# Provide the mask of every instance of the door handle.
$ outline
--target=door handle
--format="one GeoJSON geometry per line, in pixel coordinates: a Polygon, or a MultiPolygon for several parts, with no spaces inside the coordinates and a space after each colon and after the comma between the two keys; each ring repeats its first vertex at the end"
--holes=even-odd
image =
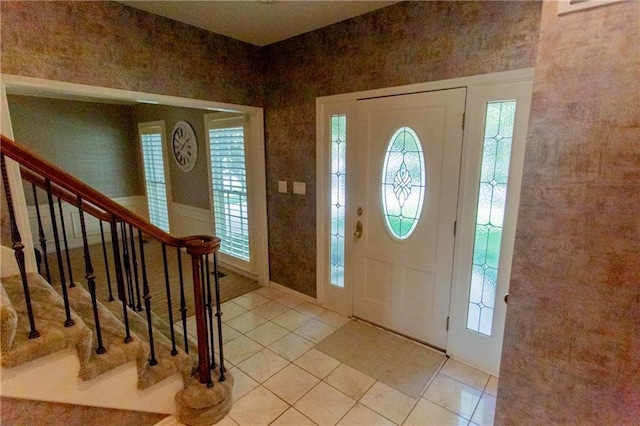
{"type": "Polygon", "coordinates": [[[363,233],[363,229],[361,221],[358,221],[356,225],[356,228],[353,234],[356,238],[356,239],[360,239],[361,238],[363,233]]]}

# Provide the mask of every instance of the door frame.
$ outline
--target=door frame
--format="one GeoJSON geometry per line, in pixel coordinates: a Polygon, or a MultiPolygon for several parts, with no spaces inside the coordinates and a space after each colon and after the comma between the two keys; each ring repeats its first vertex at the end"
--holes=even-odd
{"type": "MultiPolygon", "coordinates": [[[[354,138],[355,104],[360,99],[389,96],[466,87],[468,99],[477,97],[476,93],[489,86],[520,82],[533,82],[534,68],[522,69],[430,82],[321,97],[316,99],[316,184],[317,190],[316,203],[317,297],[319,303],[342,314],[350,316],[352,311],[353,290],[348,272],[345,276],[345,288],[338,288],[330,284],[330,210],[331,156],[329,140],[331,136],[330,118],[332,114],[345,114],[347,118],[347,144],[354,138]]],[[[473,145],[471,130],[466,126],[463,136],[462,160],[464,165],[471,161],[479,161],[478,150],[471,149],[473,145]]],[[[462,195],[472,193],[468,174],[463,166],[460,177],[458,220],[460,220],[462,195]]],[[[460,242],[474,237],[467,235],[471,232],[468,228],[456,231],[455,242],[456,252],[460,242]]],[[[458,265],[456,253],[454,257],[454,276],[452,282],[452,301],[456,285],[455,265],[458,265]]],[[[345,262],[349,262],[351,256],[347,249],[345,253],[345,262]]],[[[347,182],[347,193],[351,190],[347,182]]],[[[350,227],[346,232],[351,235],[350,227]]],[[[467,108],[471,107],[467,100],[467,108]]],[[[466,117],[465,124],[470,120],[466,117]]]]}
{"type": "MultiPolygon", "coordinates": [[[[62,96],[71,99],[81,99],[98,101],[107,100],[114,102],[161,104],[165,105],[244,114],[247,118],[247,125],[250,135],[253,152],[251,156],[252,166],[256,180],[252,182],[255,201],[254,205],[255,213],[252,217],[255,221],[254,225],[256,232],[256,272],[258,283],[262,286],[269,286],[268,235],[266,199],[266,173],[264,127],[264,115],[263,108],[205,100],[95,86],[51,80],[7,74],[0,74],[0,85],[2,89],[3,133],[10,137],[10,120],[4,121],[4,111],[9,112],[5,94],[8,88],[11,92],[18,91],[47,97],[62,96]]],[[[9,179],[16,186],[16,194],[22,186],[21,179],[17,176],[9,179]]],[[[21,231],[25,245],[29,233],[22,226],[21,231]]],[[[24,208],[26,212],[26,202],[24,208]]]]}

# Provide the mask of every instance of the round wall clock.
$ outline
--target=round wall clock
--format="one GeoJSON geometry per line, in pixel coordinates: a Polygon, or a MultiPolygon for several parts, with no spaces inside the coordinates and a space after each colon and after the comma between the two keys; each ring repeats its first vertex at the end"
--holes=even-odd
{"type": "Polygon", "coordinates": [[[174,127],[172,134],[172,150],[175,161],[180,169],[186,172],[190,172],[195,167],[198,152],[197,139],[194,131],[191,125],[185,121],[179,121],[174,127]]]}

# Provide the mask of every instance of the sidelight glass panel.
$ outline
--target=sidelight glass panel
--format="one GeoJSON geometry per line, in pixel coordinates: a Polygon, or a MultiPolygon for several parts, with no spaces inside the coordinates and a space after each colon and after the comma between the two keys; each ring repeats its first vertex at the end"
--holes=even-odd
{"type": "Polygon", "coordinates": [[[425,195],[426,181],[424,158],[420,141],[416,133],[410,127],[402,127],[395,132],[388,145],[384,161],[382,180],[382,202],[383,214],[389,231],[396,238],[401,240],[409,237],[417,225],[420,216],[425,195]]]}
{"type": "Polygon", "coordinates": [[[250,262],[249,229],[244,142],[244,127],[238,125],[237,127],[209,128],[211,177],[213,192],[214,218],[216,234],[221,240],[220,252],[250,262]]]}
{"type": "Polygon", "coordinates": [[[331,210],[330,260],[331,284],[338,287],[344,287],[345,247],[346,183],[346,115],[332,115],[331,120],[331,210]]]}
{"type": "Polygon", "coordinates": [[[495,303],[503,224],[506,205],[506,199],[516,103],[514,100],[487,103],[484,139],[476,221],[467,325],[468,329],[490,336],[492,327],[494,303],[495,303]]]}

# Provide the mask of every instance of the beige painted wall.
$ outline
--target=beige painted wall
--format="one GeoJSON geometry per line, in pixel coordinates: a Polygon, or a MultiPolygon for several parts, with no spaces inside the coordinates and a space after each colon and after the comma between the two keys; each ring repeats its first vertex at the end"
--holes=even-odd
{"type": "MultiPolygon", "coordinates": [[[[7,95],[13,130],[15,138],[22,145],[111,198],[144,195],[144,186],[136,130],[131,119],[131,107],[124,105],[97,103],[14,95],[7,95]]],[[[33,204],[33,196],[30,186],[24,190],[28,204],[33,204]]],[[[39,194],[39,202],[43,204],[46,196],[39,194]]]]}
{"type": "Polygon", "coordinates": [[[640,26],[640,2],[614,4],[557,17],[555,2],[544,2],[536,64],[534,89],[513,264],[497,404],[496,425],[636,425],[640,416],[640,26]]]}

